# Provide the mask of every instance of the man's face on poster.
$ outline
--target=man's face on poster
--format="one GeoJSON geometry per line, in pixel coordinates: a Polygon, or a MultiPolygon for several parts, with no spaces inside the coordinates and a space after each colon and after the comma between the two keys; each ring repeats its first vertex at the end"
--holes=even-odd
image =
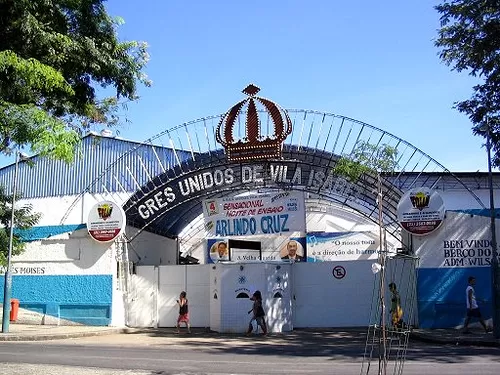
{"type": "Polygon", "coordinates": [[[295,257],[297,252],[297,242],[294,241],[290,241],[287,245],[288,255],[291,257],[295,257]]]}
{"type": "Polygon", "coordinates": [[[227,247],[226,243],[222,242],[221,241],[218,245],[217,249],[218,249],[219,256],[222,257],[226,256],[227,252],[227,247]]]}

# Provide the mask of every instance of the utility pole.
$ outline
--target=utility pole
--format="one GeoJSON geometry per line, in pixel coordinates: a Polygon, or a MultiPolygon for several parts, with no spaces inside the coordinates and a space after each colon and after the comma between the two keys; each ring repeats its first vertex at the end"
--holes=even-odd
{"type": "Polygon", "coordinates": [[[385,303],[386,255],[383,238],[383,197],[381,176],[379,172],[377,172],[377,193],[378,213],[379,235],[379,246],[380,250],[378,259],[381,266],[380,275],[380,282],[379,289],[380,295],[381,317],[380,315],[381,323],[381,351],[379,361],[379,375],[386,375],[387,365],[387,338],[386,315],[386,307],[385,303]]]}
{"type": "Polygon", "coordinates": [[[7,262],[7,266],[5,274],[4,289],[3,306],[2,329],[2,333],[9,333],[10,323],[11,293],[12,295],[12,285],[11,262],[13,246],[13,233],[15,217],[15,210],[16,196],[18,173],[20,153],[16,151],[15,167],[14,176],[12,184],[12,199],[11,216],[10,225],[9,240],[7,262]]]}
{"type": "Polygon", "coordinates": [[[486,125],[487,144],[486,142],[488,161],[488,179],[489,187],[490,209],[490,220],[491,242],[492,252],[491,273],[492,301],[493,333],[496,339],[500,338],[500,282],[499,269],[498,254],[496,232],[496,218],[494,200],[493,178],[492,173],[491,150],[492,146],[491,141],[491,133],[488,121],[486,125]]]}

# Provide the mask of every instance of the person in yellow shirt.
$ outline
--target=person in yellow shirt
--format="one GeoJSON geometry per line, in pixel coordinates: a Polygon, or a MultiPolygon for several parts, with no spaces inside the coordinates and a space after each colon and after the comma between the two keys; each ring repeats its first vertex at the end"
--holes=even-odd
{"type": "Polygon", "coordinates": [[[390,310],[392,327],[398,330],[403,328],[403,310],[401,306],[401,301],[400,296],[395,283],[392,281],[389,285],[389,289],[391,293],[391,308],[390,310]]]}

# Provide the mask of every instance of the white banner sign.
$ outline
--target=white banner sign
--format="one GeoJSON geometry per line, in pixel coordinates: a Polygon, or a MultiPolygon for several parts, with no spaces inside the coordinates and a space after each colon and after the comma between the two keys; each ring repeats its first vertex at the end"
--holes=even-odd
{"type": "Polygon", "coordinates": [[[203,210],[205,221],[205,227],[210,236],[220,237],[245,236],[268,234],[287,234],[293,232],[305,232],[305,211],[304,196],[302,192],[295,192],[283,191],[275,193],[255,194],[246,196],[204,200],[203,205],[203,210]]]}
{"type": "Polygon", "coordinates": [[[308,255],[311,260],[315,262],[330,261],[346,261],[364,259],[378,259],[379,240],[376,233],[362,231],[358,232],[349,231],[351,232],[320,232],[307,234],[307,241],[308,255]]]}
{"type": "Polygon", "coordinates": [[[445,220],[442,227],[425,238],[419,237],[414,238],[414,247],[419,258],[419,268],[441,268],[474,267],[491,267],[493,251],[492,252],[489,210],[483,210],[485,216],[472,214],[471,212],[461,212],[447,211],[445,220]]]}

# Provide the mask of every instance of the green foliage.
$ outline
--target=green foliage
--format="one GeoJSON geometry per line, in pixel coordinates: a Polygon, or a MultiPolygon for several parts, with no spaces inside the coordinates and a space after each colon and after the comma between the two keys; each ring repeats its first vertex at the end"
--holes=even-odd
{"type": "Polygon", "coordinates": [[[380,145],[375,145],[365,141],[360,141],[355,146],[351,154],[342,156],[334,167],[334,171],[337,175],[345,177],[349,182],[356,182],[360,179],[362,175],[371,173],[379,175],[383,173],[393,172],[397,167],[397,149],[386,144],[380,145]]]}
{"type": "Polygon", "coordinates": [[[147,86],[151,84],[143,72],[149,58],[146,44],[134,41],[118,41],[116,29],[124,21],[119,18],[111,18],[107,13],[102,0],[0,0],[0,95],[0,152],[9,153],[12,148],[30,147],[32,151],[71,162],[80,135],[92,126],[100,124],[112,126],[120,122],[119,110],[124,102],[136,100],[138,82],[147,86]],[[98,92],[114,90],[112,97],[99,97],[98,92]]]}
{"type": "Polygon", "coordinates": [[[75,150],[80,141],[80,136],[78,132],[70,128],[61,120],[51,115],[45,111],[31,104],[19,105],[0,101],[0,133],[3,143],[0,147],[0,152],[9,153],[13,143],[20,145],[30,145],[31,151],[39,154],[43,156],[48,156],[65,161],[69,163],[73,160],[75,154],[75,150]]]}
{"type": "MultiPolygon", "coordinates": [[[[5,266],[7,262],[9,242],[10,232],[10,223],[12,212],[12,196],[5,193],[4,187],[0,185],[0,266],[5,266]]],[[[23,206],[16,206],[14,213],[14,221],[16,229],[28,229],[37,224],[41,217],[41,213],[34,213],[32,205],[28,204],[23,206]]],[[[12,254],[17,255],[23,252],[25,247],[25,243],[21,241],[20,237],[14,233],[13,240],[12,254]]],[[[17,199],[22,198],[17,193],[16,198],[17,199]]]]}
{"type": "Polygon", "coordinates": [[[473,93],[470,99],[455,103],[455,108],[468,116],[472,123],[474,134],[485,136],[489,127],[491,134],[493,147],[495,154],[493,164],[500,167],[500,2],[496,0],[456,0],[452,1],[446,1],[435,7],[440,15],[441,25],[435,45],[440,49],[440,59],[457,72],[466,71],[471,75],[478,78],[479,83],[473,87],[473,93]]]}

